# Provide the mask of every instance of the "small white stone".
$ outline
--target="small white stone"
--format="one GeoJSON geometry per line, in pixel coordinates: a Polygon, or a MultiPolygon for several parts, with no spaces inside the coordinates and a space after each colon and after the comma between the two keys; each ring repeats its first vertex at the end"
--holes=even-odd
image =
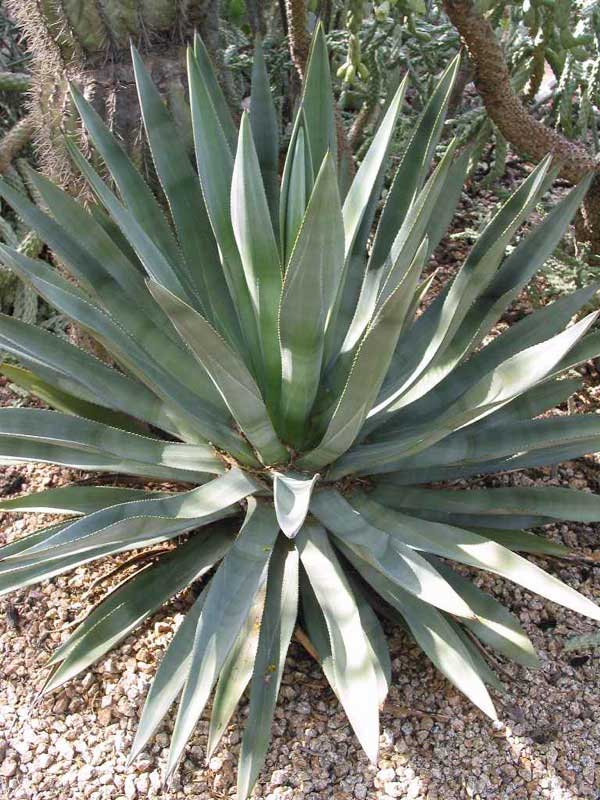
{"type": "Polygon", "coordinates": [[[52,764],[54,760],[52,756],[48,753],[41,753],[35,760],[33,765],[34,769],[44,771],[52,764]]]}
{"type": "Polygon", "coordinates": [[[378,780],[384,783],[394,781],[396,775],[395,771],[392,767],[388,767],[379,771],[376,776],[378,780]]]}
{"type": "Polygon", "coordinates": [[[64,759],[68,761],[72,761],[74,757],[74,749],[70,742],[65,739],[61,737],[55,742],[55,746],[58,752],[64,759]]]}
{"type": "Polygon", "coordinates": [[[134,778],[132,775],[128,775],[125,779],[124,786],[124,791],[125,797],[129,800],[133,800],[137,795],[137,791],[134,778]]]}
{"type": "Polygon", "coordinates": [[[141,773],[135,781],[135,785],[138,793],[143,796],[147,795],[150,787],[150,782],[149,777],[147,773],[141,773]]]}
{"type": "Polygon", "coordinates": [[[30,748],[30,743],[23,740],[19,738],[13,741],[12,744],[13,749],[17,752],[22,756],[29,752],[30,748]]]}
{"type": "Polygon", "coordinates": [[[222,759],[218,757],[211,757],[209,764],[209,769],[214,772],[220,771],[223,765],[222,759]]]}
{"type": "Polygon", "coordinates": [[[413,800],[418,797],[421,793],[421,781],[417,778],[411,782],[406,792],[405,797],[409,800],[413,800]]]}
{"type": "Polygon", "coordinates": [[[386,782],[384,785],[384,790],[389,797],[395,798],[399,798],[404,796],[404,790],[401,783],[397,782],[386,782]]]}
{"type": "Polygon", "coordinates": [[[22,732],[20,736],[21,739],[31,744],[37,744],[40,738],[40,734],[32,729],[30,725],[25,725],[22,732]]]}
{"type": "Polygon", "coordinates": [[[288,777],[286,770],[278,769],[273,772],[271,776],[270,784],[275,787],[283,785],[287,783],[288,777]]]}
{"type": "Polygon", "coordinates": [[[95,772],[95,768],[88,764],[85,764],[79,771],[77,777],[78,782],[82,784],[87,783],[91,779],[95,772]]]}
{"type": "Polygon", "coordinates": [[[15,759],[7,758],[2,763],[0,767],[0,774],[4,777],[9,778],[14,776],[16,772],[18,767],[18,763],[15,759]]]}
{"type": "Polygon", "coordinates": [[[158,770],[153,770],[149,775],[149,779],[151,787],[154,791],[160,790],[162,783],[160,774],[158,770]]]}

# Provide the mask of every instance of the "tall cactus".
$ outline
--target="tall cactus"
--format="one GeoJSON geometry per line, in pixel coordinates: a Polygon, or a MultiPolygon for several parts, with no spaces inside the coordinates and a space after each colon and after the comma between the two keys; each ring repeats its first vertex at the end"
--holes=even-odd
{"type": "Polygon", "coordinates": [[[142,167],[145,157],[142,142],[136,92],[129,55],[129,44],[132,39],[144,55],[154,80],[165,97],[173,96],[183,84],[185,67],[182,45],[191,38],[195,29],[199,30],[209,49],[218,50],[218,0],[128,0],[106,0],[101,3],[79,0],[8,0],[8,5],[15,19],[25,32],[32,54],[31,107],[41,167],[48,175],[77,194],[82,187],[71,166],[63,140],[63,132],[76,133],[83,139],[84,135],[75,120],[68,93],[68,82],[74,80],[142,167]]]}

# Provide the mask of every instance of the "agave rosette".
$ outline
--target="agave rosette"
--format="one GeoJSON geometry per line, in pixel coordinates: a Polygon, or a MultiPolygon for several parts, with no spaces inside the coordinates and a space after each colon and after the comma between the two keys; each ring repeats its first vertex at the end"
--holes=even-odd
{"type": "Polygon", "coordinates": [[[558,462],[600,449],[600,417],[592,415],[535,418],[566,399],[578,384],[563,373],[600,352],[600,335],[590,331],[595,314],[569,324],[596,289],[584,289],[526,317],[483,347],[479,346],[508,304],[551,254],[585,193],[587,183],[575,188],[505,256],[508,244],[553,178],[548,160],[536,167],[484,228],[457,275],[422,314],[416,313],[432,281],[421,276],[458,203],[469,158],[451,143],[431,170],[458,61],[449,64],[413,133],[380,214],[376,215],[406,84],[392,97],[368,153],[346,191],[339,175],[331,83],[324,35],[318,27],[280,182],[278,123],[260,48],[255,57],[251,105],[237,132],[201,41],[189,53],[190,101],[197,171],[137,53],[133,56],[143,120],[164,198],[156,198],[90,105],[73,89],[75,106],[114,182],[114,192],[73,146],[71,154],[100,201],[90,212],[40,175],[31,176],[48,213],[2,182],[0,193],[72,271],[76,285],[45,263],[2,246],[2,257],[52,305],[82,326],[113,358],[113,367],[54,335],[6,316],[0,319],[0,346],[20,363],[2,367],[6,375],[43,397],[55,410],[7,408],[0,411],[0,455],[5,462],[39,461],[163,482],[166,490],[77,484],[1,502],[3,510],[53,512],[73,517],[1,548],[0,590],[3,594],[107,556],[165,542],[175,543],[99,603],[51,658],[46,693],[91,665],[178,592],[205,575],[203,589],[170,643],[147,695],[132,754],[138,754],[179,698],[167,772],[175,770],[195,725],[213,694],[207,754],[214,750],[247,686],[250,702],[240,753],[239,798],[247,798],[263,762],[287,649],[298,622],[310,638],[331,684],[369,758],[377,759],[379,708],[390,684],[390,657],[376,607],[397,616],[438,669],[490,717],[496,716],[487,687],[499,681],[474,641],[528,667],[537,657],[517,618],[450,566],[454,562],[494,573],[580,613],[600,620],[599,607],[519,553],[561,554],[565,549],[527,530],[559,519],[600,520],[600,498],[563,488],[431,488],[455,479],[558,462]]]}

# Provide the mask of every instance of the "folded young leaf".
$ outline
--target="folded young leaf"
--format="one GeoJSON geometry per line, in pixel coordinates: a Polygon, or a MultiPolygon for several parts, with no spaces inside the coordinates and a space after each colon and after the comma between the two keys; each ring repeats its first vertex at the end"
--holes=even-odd
{"type": "Polygon", "coordinates": [[[280,414],[285,422],[285,434],[296,448],[302,444],[309,415],[318,391],[322,373],[325,335],[330,322],[343,271],[344,261],[343,243],[344,231],[335,166],[329,154],[322,164],[289,260],[282,289],[279,313],[279,335],[281,351],[282,377],[280,414]]]}
{"type": "Polygon", "coordinates": [[[257,155],[247,114],[242,119],[231,183],[231,221],[259,333],[265,380],[263,387],[267,403],[271,409],[276,409],[279,398],[281,377],[281,363],[277,338],[279,301],[282,287],[282,269],[257,155]]]}

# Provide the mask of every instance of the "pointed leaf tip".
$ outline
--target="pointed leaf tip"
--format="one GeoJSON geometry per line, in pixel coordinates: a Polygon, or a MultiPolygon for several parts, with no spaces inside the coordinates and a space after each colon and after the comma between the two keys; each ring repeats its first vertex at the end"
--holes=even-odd
{"type": "Polygon", "coordinates": [[[320,476],[316,473],[312,478],[294,477],[274,472],[274,501],[277,518],[281,530],[289,539],[293,539],[300,530],[306,518],[314,485],[320,476]]]}

